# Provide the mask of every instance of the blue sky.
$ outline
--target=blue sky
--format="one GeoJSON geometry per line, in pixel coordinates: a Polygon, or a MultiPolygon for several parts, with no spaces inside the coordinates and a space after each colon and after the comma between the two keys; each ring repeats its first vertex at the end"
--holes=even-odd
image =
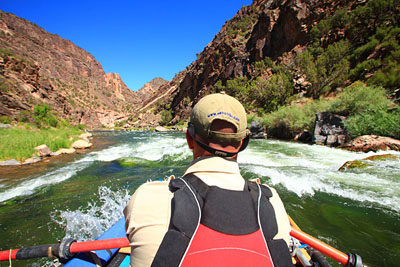
{"type": "Polygon", "coordinates": [[[139,89],[147,82],[156,77],[161,77],[170,81],[175,75],[193,62],[196,57],[221,29],[226,20],[230,20],[243,5],[250,5],[252,0],[217,0],[135,1],[72,0],[64,1],[0,0],[0,9],[6,11],[33,22],[48,31],[71,41],[75,44],[92,54],[103,67],[106,73],[111,72],[118,73],[129,88],[135,91],[139,89]]]}

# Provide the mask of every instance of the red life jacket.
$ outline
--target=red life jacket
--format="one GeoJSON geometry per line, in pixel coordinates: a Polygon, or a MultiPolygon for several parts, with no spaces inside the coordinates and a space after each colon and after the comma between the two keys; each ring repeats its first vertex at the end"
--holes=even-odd
{"type": "Polygon", "coordinates": [[[171,218],[169,228],[159,248],[151,266],[249,266],[253,267],[264,266],[293,266],[286,242],[282,239],[273,239],[278,230],[274,210],[268,199],[273,195],[269,188],[247,180],[243,191],[235,191],[207,185],[194,175],[189,175],[182,178],[171,180],[170,189],[174,194],[172,201],[171,218]]]}

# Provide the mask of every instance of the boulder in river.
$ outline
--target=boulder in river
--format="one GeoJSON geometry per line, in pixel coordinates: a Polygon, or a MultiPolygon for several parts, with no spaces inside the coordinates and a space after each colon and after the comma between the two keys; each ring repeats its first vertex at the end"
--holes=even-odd
{"type": "Polygon", "coordinates": [[[64,148],[62,148],[57,151],[55,152],[60,155],[63,154],[71,154],[75,152],[76,150],[73,148],[68,148],[70,149],[64,148]]]}
{"type": "Polygon", "coordinates": [[[10,159],[12,160],[8,160],[0,162],[0,166],[12,166],[21,165],[21,162],[20,162],[15,159],[10,159]]]}
{"type": "Polygon", "coordinates": [[[43,144],[41,145],[34,148],[34,149],[38,151],[41,158],[42,157],[51,156],[51,152],[52,153],[50,149],[49,149],[47,145],[43,144]]]}
{"type": "Polygon", "coordinates": [[[33,164],[41,161],[42,159],[39,157],[31,157],[33,158],[29,158],[25,160],[24,160],[22,164],[25,165],[33,164]]]}
{"type": "Polygon", "coordinates": [[[399,159],[400,161],[400,158],[392,154],[385,154],[381,155],[376,155],[370,156],[361,160],[357,160],[349,161],[345,162],[338,170],[340,171],[352,169],[357,168],[365,168],[372,165],[369,161],[387,160],[389,159],[393,160],[394,159],[399,159]]]}
{"type": "Polygon", "coordinates": [[[363,152],[368,152],[372,151],[375,152],[379,150],[389,150],[400,151],[400,140],[394,139],[389,137],[385,137],[373,135],[365,135],[363,136],[357,137],[357,138],[348,143],[342,145],[341,147],[352,151],[363,152]]]}
{"type": "Polygon", "coordinates": [[[157,126],[155,129],[156,132],[165,132],[170,131],[166,128],[161,126],[157,126]]]}
{"type": "Polygon", "coordinates": [[[71,146],[71,148],[76,149],[85,149],[90,147],[94,145],[93,144],[84,140],[78,140],[74,142],[71,146]]]}
{"type": "Polygon", "coordinates": [[[261,124],[259,120],[255,120],[250,123],[250,128],[249,126],[250,133],[251,131],[250,137],[256,139],[267,139],[267,135],[264,130],[264,128],[261,124]]]}
{"type": "Polygon", "coordinates": [[[87,139],[93,136],[92,135],[92,134],[88,132],[84,133],[83,133],[80,135],[79,136],[80,139],[85,139],[86,138],[87,139]]]}
{"type": "Polygon", "coordinates": [[[9,124],[6,124],[0,123],[0,128],[10,128],[13,127],[9,124]]]}
{"type": "Polygon", "coordinates": [[[313,138],[312,134],[306,130],[303,131],[297,135],[296,136],[294,139],[296,141],[302,142],[305,143],[310,143],[312,142],[312,138],[313,138]]]}
{"type": "Polygon", "coordinates": [[[334,146],[338,146],[342,145],[346,142],[347,138],[347,133],[344,127],[344,122],[347,117],[334,114],[327,112],[321,112],[316,114],[316,117],[313,138],[313,143],[323,145],[334,146]]]}
{"type": "Polygon", "coordinates": [[[92,134],[88,132],[87,132],[85,133],[84,133],[80,135],[79,136],[80,139],[85,141],[88,142],[89,142],[89,138],[93,137],[92,136],[92,134]]]}

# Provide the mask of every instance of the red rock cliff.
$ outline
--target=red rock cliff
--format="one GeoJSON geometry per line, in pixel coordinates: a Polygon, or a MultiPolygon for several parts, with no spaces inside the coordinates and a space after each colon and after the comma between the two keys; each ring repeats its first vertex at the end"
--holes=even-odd
{"type": "MultiPolygon", "coordinates": [[[[154,98],[162,99],[164,103],[168,103],[174,118],[171,123],[175,123],[187,118],[194,104],[204,95],[215,90],[214,84],[218,81],[225,82],[230,79],[246,76],[250,78],[255,77],[254,69],[254,63],[267,57],[278,61],[291,56],[296,50],[304,48],[310,40],[308,33],[317,22],[333,14],[337,9],[345,6],[350,7],[358,1],[339,1],[335,0],[321,1],[295,0],[276,1],[266,0],[255,0],[252,5],[243,7],[232,19],[224,24],[221,30],[205,48],[194,62],[167,84],[160,87],[158,94],[154,98]]],[[[169,107],[165,105],[160,109],[169,107]]],[[[153,105],[158,104],[153,101],[153,105]]]]}
{"type": "Polygon", "coordinates": [[[62,117],[68,118],[75,123],[84,123],[91,127],[112,126],[114,122],[125,118],[135,110],[141,101],[137,94],[129,89],[117,74],[110,73],[106,74],[98,61],[86,51],[57,35],[51,34],[34,24],[11,14],[0,11],[0,99],[1,103],[0,115],[16,116],[21,110],[31,110],[35,104],[46,102],[62,117]]]}

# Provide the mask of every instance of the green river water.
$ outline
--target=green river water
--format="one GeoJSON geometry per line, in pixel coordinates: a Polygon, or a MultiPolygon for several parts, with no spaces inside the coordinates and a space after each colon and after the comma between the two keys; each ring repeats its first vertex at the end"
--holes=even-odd
{"type": "MultiPolygon", "coordinates": [[[[81,241],[95,238],[122,216],[122,209],[138,186],[149,180],[165,179],[171,175],[181,176],[192,158],[183,133],[123,132],[95,132],[95,148],[80,155],[56,157],[49,162],[30,166],[0,168],[0,250],[53,243],[67,235],[81,241]]],[[[303,230],[342,251],[360,254],[367,266],[400,266],[400,160],[391,160],[372,162],[370,167],[338,172],[339,167],[348,160],[361,159],[371,155],[390,153],[400,156],[399,152],[357,153],[320,146],[270,140],[251,140],[248,148],[238,155],[242,173],[245,178],[259,177],[264,182],[276,188],[285,204],[287,211],[303,230]]],[[[11,266],[51,266],[51,262],[42,260],[13,261],[11,266]]],[[[0,262],[0,266],[8,266],[9,262],[0,262]]]]}

